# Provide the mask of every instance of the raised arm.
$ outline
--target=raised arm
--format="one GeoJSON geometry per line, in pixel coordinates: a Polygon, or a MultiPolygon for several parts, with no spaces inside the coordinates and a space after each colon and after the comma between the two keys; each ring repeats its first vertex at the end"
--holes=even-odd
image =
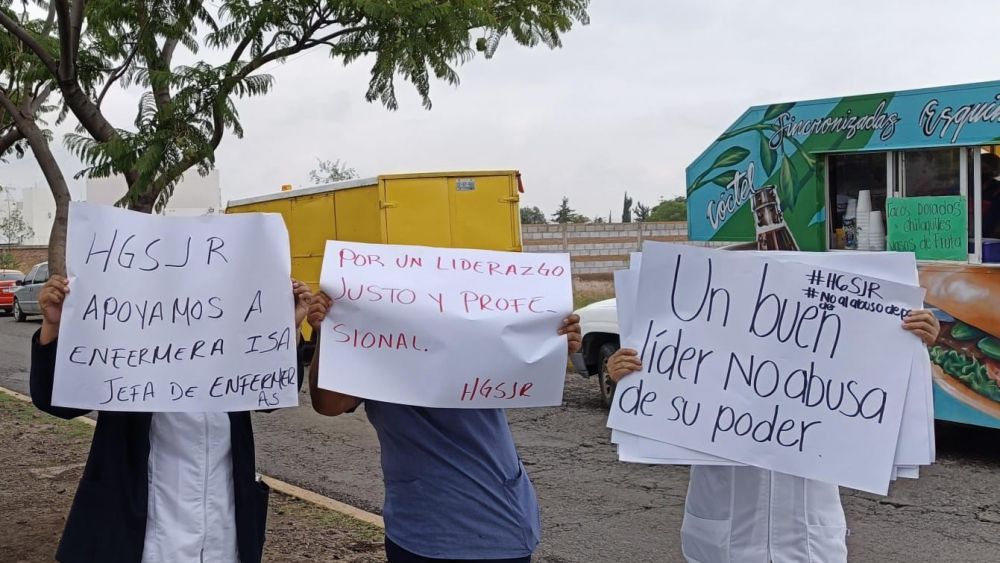
{"type": "MultiPolygon", "coordinates": [[[[292,286],[295,308],[295,330],[299,331],[302,324],[306,319],[309,308],[314,298],[308,285],[293,278],[292,286]]],[[[297,356],[298,360],[297,369],[297,387],[300,391],[304,380],[303,359],[297,349],[297,356]]],[[[298,338],[301,339],[301,333],[298,338]]]]}
{"type": "Polygon", "coordinates": [[[325,293],[321,292],[314,297],[308,313],[308,321],[314,332],[316,344],[314,355],[309,369],[309,381],[311,401],[315,411],[326,416],[336,416],[355,410],[362,400],[352,396],[319,388],[318,381],[320,354],[319,338],[322,321],[327,315],[332,307],[333,301],[325,293]]]}
{"type": "Polygon", "coordinates": [[[40,291],[39,302],[43,318],[42,328],[31,338],[30,391],[32,402],[39,410],[64,419],[70,419],[85,415],[90,411],[55,406],[51,404],[57,349],[57,341],[63,303],[69,291],[69,282],[64,276],[52,275],[40,291]]]}

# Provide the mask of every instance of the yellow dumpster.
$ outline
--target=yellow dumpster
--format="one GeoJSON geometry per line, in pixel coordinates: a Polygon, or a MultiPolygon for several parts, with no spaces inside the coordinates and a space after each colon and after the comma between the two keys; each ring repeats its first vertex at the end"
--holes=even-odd
{"type": "MultiPolygon", "coordinates": [[[[519,206],[520,176],[517,171],[480,171],[401,174],[385,175],[281,192],[228,202],[226,213],[264,212],[281,214],[289,232],[293,276],[317,290],[326,240],[516,251],[521,251],[519,206]]],[[[303,326],[304,336],[310,340],[309,326],[303,326]]]]}

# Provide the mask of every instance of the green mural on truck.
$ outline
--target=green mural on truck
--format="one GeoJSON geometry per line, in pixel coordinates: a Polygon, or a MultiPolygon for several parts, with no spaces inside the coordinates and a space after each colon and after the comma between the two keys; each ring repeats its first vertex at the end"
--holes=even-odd
{"type": "MultiPolygon", "coordinates": [[[[886,212],[888,197],[930,195],[931,207],[967,200],[959,195],[960,185],[973,194],[972,184],[979,181],[977,208],[984,210],[980,223],[988,223],[987,207],[1000,208],[1000,178],[987,175],[987,156],[995,160],[1000,139],[1000,81],[968,85],[759,106],[749,109],[687,168],[688,226],[690,240],[728,242],[755,242],[760,249],[824,251],[829,243],[838,248],[855,248],[848,242],[861,228],[841,206],[857,205],[862,191],[872,199],[869,218],[886,212]],[[983,147],[974,151],[943,151],[949,167],[932,194],[904,187],[905,193],[888,189],[900,170],[909,183],[911,163],[913,177],[942,170],[927,149],[983,147]],[[900,159],[870,155],[902,151],[900,159]],[[971,163],[981,163],[983,172],[977,180],[971,163]],[[856,174],[848,182],[840,172],[856,174]]],[[[941,419],[1000,428],[1000,310],[981,306],[1000,299],[1000,239],[987,239],[987,228],[965,234],[966,215],[956,213],[956,223],[944,225],[938,212],[934,217],[910,216],[910,228],[930,233],[922,238],[906,225],[891,224],[894,247],[919,249],[918,257],[959,258],[961,263],[922,262],[919,267],[920,283],[927,291],[927,305],[940,319],[943,331],[931,354],[934,370],[936,416],[941,419]],[[970,245],[989,266],[965,263],[966,237],[970,245]]],[[[893,202],[892,209],[902,208],[904,202],[893,202]]],[[[898,211],[889,221],[901,220],[898,211]]]]}

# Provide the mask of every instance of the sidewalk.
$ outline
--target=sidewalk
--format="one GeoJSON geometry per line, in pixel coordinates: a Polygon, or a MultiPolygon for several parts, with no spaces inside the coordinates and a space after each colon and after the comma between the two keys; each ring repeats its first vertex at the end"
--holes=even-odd
{"type": "MultiPolygon", "coordinates": [[[[52,561],[89,449],[92,427],[77,421],[63,421],[39,412],[29,405],[0,392],[0,534],[0,562],[45,562],[52,561]]],[[[272,491],[268,521],[268,531],[264,560],[274,562],[327,561],[373,562],[383,561],[382,530],[374,526],[272,491]]]]}

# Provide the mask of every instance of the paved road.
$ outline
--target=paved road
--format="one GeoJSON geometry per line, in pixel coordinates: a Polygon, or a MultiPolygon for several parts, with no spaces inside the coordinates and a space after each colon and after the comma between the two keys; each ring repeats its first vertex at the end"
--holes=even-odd
{"type": "MultiPolygon", "coordinates": [[[[687,483],[687,468],[628,465],[617,463],[593,382],[569,375],[563,407],[512,411],[509,415],[519,450],[536,485],[543,510],[544,538],[536,560],[544,563],[680,561],[678,533],[687,483]]],[[[1000,563],[1000,432],[947,425],[938,426],[939,463],[923,472],[920,480],[899,482],[886,498],[845,490],[844,503],[852,533],[849,539],[852,561],[879,563],[1000,563]]],[[[307,407],[255,417],[259,462],[262,472],[376,512],[383,501],[377,441],[362,412],[331,419],[317,415],[307,407]]],[[[29,354],[28,339],[37,323],[17,324],[8,318],[0,318],[0,385],[25,392],[29,354]]]]}

